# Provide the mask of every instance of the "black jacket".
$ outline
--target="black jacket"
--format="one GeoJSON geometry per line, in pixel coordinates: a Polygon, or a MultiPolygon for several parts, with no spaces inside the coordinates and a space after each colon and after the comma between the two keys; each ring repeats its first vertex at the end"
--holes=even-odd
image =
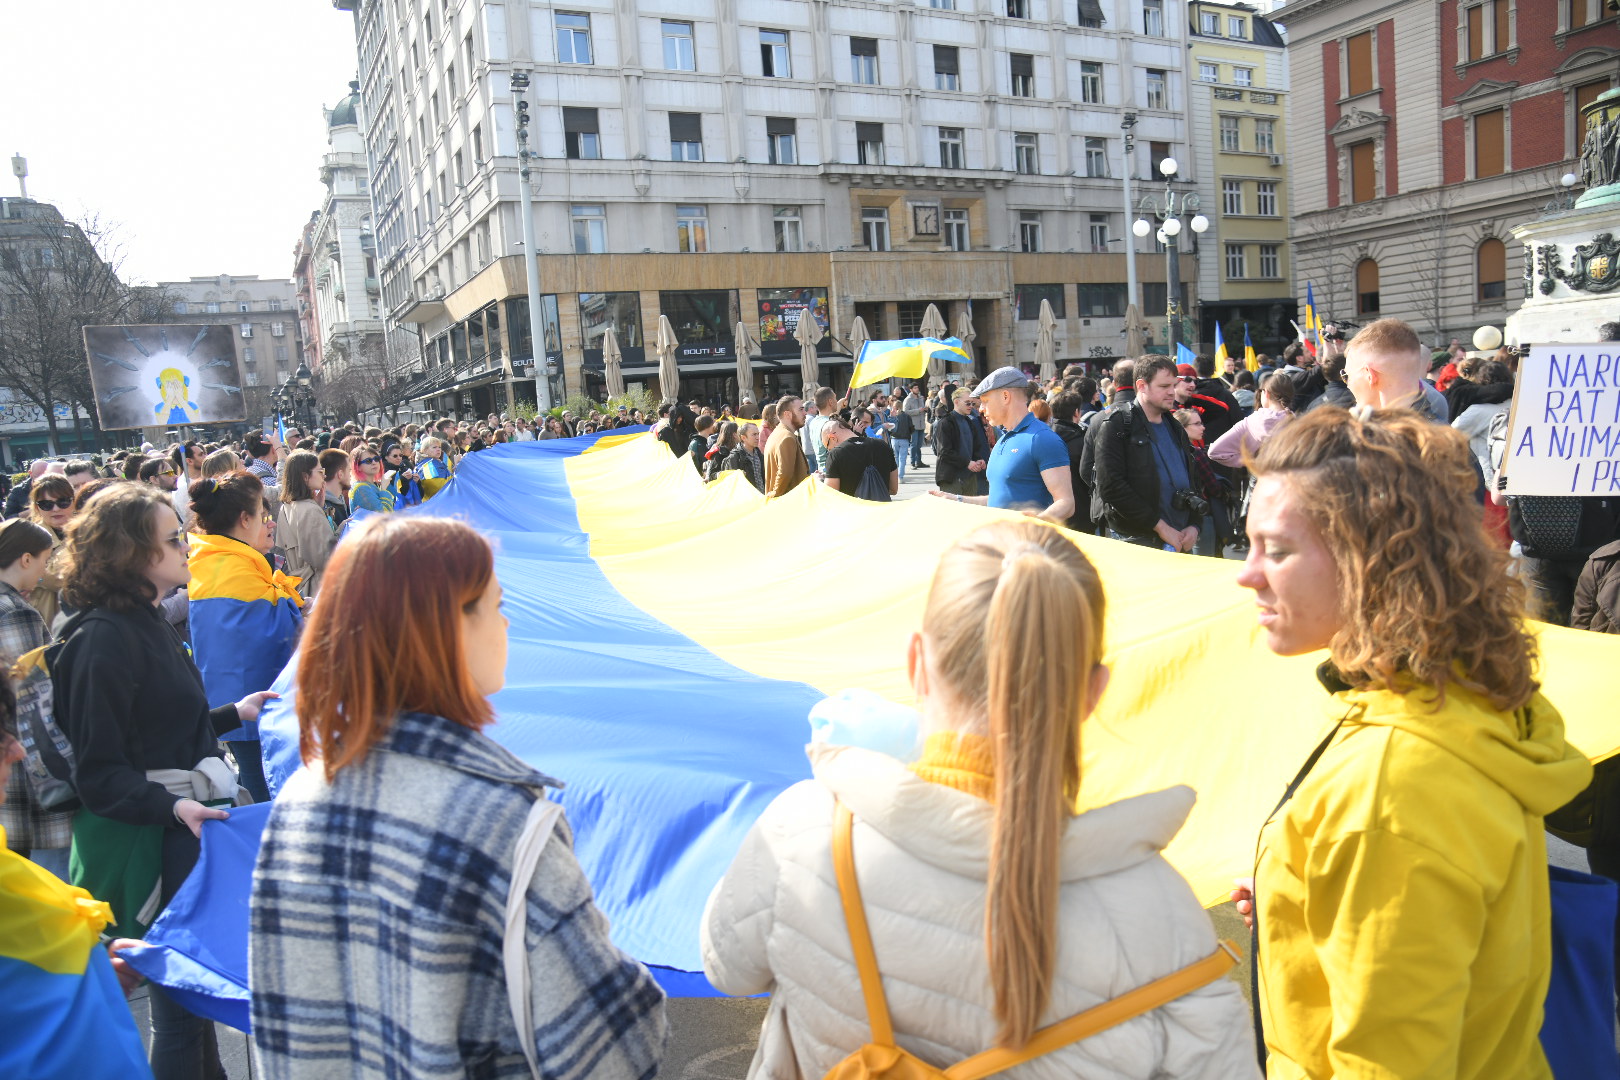
{"type": "MultiPolygon", "coordinates": [[[[1085,442],[1079,467],[1081,478],[1089,497],[1096,485],[1096,446],[1104,421],[1117,410],[1133,403],[1135,399],[1134,389],[1125,388],[1116,392],[1113,402],[1101,409],[1082,418],[1085,430],[1085,442]]],[[[1101,521],[1100,516],[1087,508],[1093,521],[1101,521]]],[[[1078,502],[1080,488],[1076,488],[1076,497],[1078,502]]]]}
{"type": "Polygon", "coordinates": [[[1211,445],[1244,417],[1244,412],[1226,384],[1219,379],[1199,379],[1194,388],[1196,396],[1184,405],[1177,407],[1190,407],[1197,411],[1204,421],[1205,431],[1204,441],[1206,446],[1211,445]]]}
{"type": "Polygon", "coordinates": [[[1293,409],[1296,415],[1300,414],[1324,393],[1328,382],[1319,364],[1296,372],[1290,372],[1289,376],[1295,387],[1295,395],[1293,409]]]}
{"type": "Polygon", "coordinates": [[[740,443],[732,449],[719,466],[719,471],[737,470],[743,473],[750,483],[763,493],[764,489],[764,465],[763,454],[758,450],[751,453],[740,443]]]}
{"type": "Polygon", "coordinates": [[[934,446],[936,456],[936,484],[953,483],[971,474],[968,469],[969,462],[976,460],[988,460],[989,446],[981,424],[975,417],[956,414],[953,409],[934,423],[934,446]],[[963,426],[968,429],[966,444],[963,438],[963,426]]]}
{"type": "Polygon", "coordinates": [[[200,673],[177,634],[156,607],[146,606],[128,613],[98,608],[86,613],[65,642],[52,673],[54,714],[75,750],[74,785],[83,803],[92,813],[131,825],[179,827],[172,811],[178,798],[143,775],[152,769],[191,769],[205,756],[222,756],[217,737],[241,725],[234,703],[210,711],[200,673]]]}
{"type": "Polygon", "coordinates": [[[1293,410],[1297,415],[1309,409],[1330,406],[1348,409],[1357,405],[1354,395],[1343,382],[1328,381],[1321,395],[1307,406],[1293,410]]]}
{"type": "Polygon", "coordinates": [[[1091,493],[1089,482],[1082,478],[1080,468],[1084,453],[1088,433],[1086,429],[1072,423],[1054,420],[1049,426],[1064,442],[1068,452],[1075,509],[1067,523],[1069,528],[1085,532],[1093,532],[1093,523],[1090,515],[1091,493]]]}
{"type": "MultiPolygon", "coordinates": [[[[1093,424],[1101,427],[1096,449],[1096,480],[1091,514],[1094,520],[1105,518],[1109,528],[1125,536],[1145,538],[1155,536],[1155,525],[1161,520],[1159,481],[1149,422],[1141,408],[1134,403],[1093,424]]],[[[1194,475],[1190,459],[1190,444],[1180,423],[1167,416],[1162,421],[1186,459],[1189,479],[1194,475]]]]}
{"type": "Polygon", "coordinates": [[[6,498],[2,515],[7,519],[18,517],[29,506],[29,498],[33,478],[27,477],[15,485],[6,498]]]}

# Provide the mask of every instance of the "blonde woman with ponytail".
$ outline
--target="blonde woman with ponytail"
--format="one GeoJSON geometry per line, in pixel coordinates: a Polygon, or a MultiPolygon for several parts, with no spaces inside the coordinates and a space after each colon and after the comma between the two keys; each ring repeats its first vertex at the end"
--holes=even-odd
{"type": "MultiPolygon", "coordinates": [[[[750,1079],[818,1080],[875,1037],[835,871],[835,814],[852,816],[853,868],[896,1046],[941,1069],[994,1047],[1018,1050],[1039,1030],[1219,954],[1209,919],[1162,853],[1192,809],[1194,792],[1182,786],[1074,814],[1080,782],[1081,726],[1108,684],[1103,655],[1104,596],[1096,571],[1063,532],[1040,524],[1003,522],[981,528],[955,544],[941,559],[907,663],[922,715],[923,754],[910,766],[876,751],[817,743],[808,749],[815,778],[784,791],[764,812],[709,901],[702,932],[705,972],[727,994],[773,994],[750,1079]]],[[[1000,1072],[1014,1080],[1258,1077],[1248,1013],[1236,985],[1221,977],[1140,1016],[1000,1072]]]]}

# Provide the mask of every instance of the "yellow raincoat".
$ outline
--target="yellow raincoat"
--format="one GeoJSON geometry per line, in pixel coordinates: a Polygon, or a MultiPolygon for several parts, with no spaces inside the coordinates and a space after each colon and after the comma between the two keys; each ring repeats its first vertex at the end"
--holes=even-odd
{"type": "Polygon", "coordinates": [[[1551,1080],[1538,1039],[1551,964],[1549,891],[1543,817],[1578,794],[1592,777],[1589,761],[1565,742],[1563,718],[1541,695],[1511,715],[1453,684],[1437,713],[1432,693],[1343,690],[1332,695],[1330,713],[1345,722],[1295,795],[1261,830],[1256,870],[1261,1004],[1272,1079],[1344,1077],[1413,1080],[1551,1080]]]}

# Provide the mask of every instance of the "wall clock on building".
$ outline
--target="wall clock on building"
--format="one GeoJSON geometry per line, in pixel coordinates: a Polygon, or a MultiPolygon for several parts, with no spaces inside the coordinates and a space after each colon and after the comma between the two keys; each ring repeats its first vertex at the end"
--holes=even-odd
{"type": "Polygon", "coordinates": [[[914,204],[912,208],[913,212],[913,230],[916,235],[938,236],[940,231],[940,213],[938,205],[928,204],[914,204]]]}

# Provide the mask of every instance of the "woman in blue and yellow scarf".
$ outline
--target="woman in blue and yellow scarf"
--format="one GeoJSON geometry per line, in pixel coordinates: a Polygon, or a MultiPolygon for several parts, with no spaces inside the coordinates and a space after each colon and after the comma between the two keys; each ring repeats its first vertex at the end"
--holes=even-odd
{"type": "MultiPolygon", "coordinates": [[[[201,672],[210,708],[268,688],[292,656],[303,621],[303,599],[296,590],[300,579],[272,568],[268,554],[274,543],[274,519],[265,507],[262,483],[246,470],[195,482],[190,489],[192,510],[198,531],[191,539],[190,626],[196,664],[201,672]]],[[[258,801],[268,801],[256,724],[248,724],[223,736],[239,765],[242,783],[258,801]]]]}
{"type": "Polygon", "coordinates": [[[453,468],[444,443],[436,437],[429,437],[421,443],[420,480],[423,501],[430,499],[449,482],[453,472],[453,468]]]}

